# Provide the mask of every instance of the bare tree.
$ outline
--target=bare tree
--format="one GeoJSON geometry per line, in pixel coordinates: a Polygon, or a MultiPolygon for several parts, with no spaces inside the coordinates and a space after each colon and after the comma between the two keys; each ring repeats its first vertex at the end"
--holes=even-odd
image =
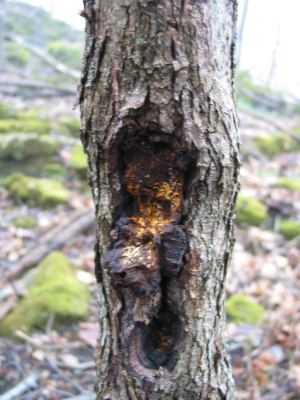
{"type": "Polygon", "coordinates": [[[5,28],[4,23],[5,25],[5,0],[0,0],[0,70],[4,70],[5,66],[5,53],[4,44],[5,28]]]}
{"type": "Polygon", "coordinates": [[[242,48],[243,39],[244,31],[247,15],[249,3],[249,0],[244,0],[243,12],[242,13],[241,20],[239,26],[237,37],[237,62],[238,66],[240,65],[242,48]]]}
{"type": "Polygon", "coordinates": [[[236,0],[203,1],[181,0],[86,0],[83,14],[87,20],[85,58],[79,97],[82,117],[82,140],[89,158],[89,176],[96,207],[97,240],[96,249],[96,274],[98,282],[100,333],[97,355],[98,372],[97,387],[99,399],[191,399],[234,399],[233,382],[225,339],[224,282],[233,242],[234,209],[238,186],[239,154],[233,84],[236,7],[236,0]]]}

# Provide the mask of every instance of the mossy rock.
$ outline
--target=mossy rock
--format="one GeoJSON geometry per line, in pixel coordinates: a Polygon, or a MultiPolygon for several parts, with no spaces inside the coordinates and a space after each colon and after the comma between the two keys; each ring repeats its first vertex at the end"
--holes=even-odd
{"type": "Polygon", "coordinates": [[[37,227],[37,221],[35,218],[28,216],[21,216],[19,217],[14,219],[12,223],[15,227],[19,228],[28,229],[33,229],[37,227]]]}
{"type": "Polygon", "coordinates": [[[257,148],[260,152],[268,157],[272,157],[281,153],[288,152],[296,151],[299,147],[292,138],[283,132],[277,132],[272,134],[264,134],[258,135],[255,139],[255,144],[257,148]]]}
{"type": "Polygon", "coordinates": [[[265,312],[264,308],[255,301],[248,297],[244,295],[239,294],[231,296],[225,303],[226,312],[228,316],[233,322],[238,323],[243,323],[255,325],[260,325],[263,323],[265,312]]]}
{"type": "Polygon", "coordinates": [[[43,179],[27,176],[21,173],[14,173],[1,181],[2,185],[8,190],[13,197],[18,198],[22,200],[31,206],[40,206],[45,208],[52,207],[58,204],[68,202],[72,194],[69,190],[64,187],[62,183],[49,179],[43,179]]]}
{"type": "Polygon", "coordinates": [[[85,153],[81,144],[79,144],[74,146],[71,152],[70,163],[69,161],[69,166],[77,171],[77,172],[82,178],[86,178],[87,164],[87,156],[85,153]]]}
{"type": "Polygon", "coordinates": [[[59,124],[58,128],[61,133],[73,136],[79,136],[80,128],[80,123],[77,119],[73,118],[68,118],[59,122],[59,124]]]}
{"type": "Polygon", "coordinates": [[[44,120],[40,119],[20,118],[17,117],[13,119],[6,118],[8,119],[0,119],[0,133],[7,133],[22,132],[37,133],[42,135],[46,135],[50,133],[50,121],[46,119],[44,120]]]}
{"type": "Polygon", "coordinates": [[[257,200],[253,198],[243,195],[239,195],[237,201],[237,220],[239,224],[244,224],[252,226],[260,226],[264,221],[267,217],[267,210],[264,204],[257,200]]]}
{"type": "Polygon", "coordinates": [[[6,119],[13,118],[15,114],[15,112],[12,106],[8,104],[0,104],[0,119],[6,119]]]}
{"type": "Polygon", "coordinates": [[[21,160],[31,159],[34,163],[34,159],[40,157],[49,157],[54,155],[58,150],[60,146],[58,141],[55,140],[46,136],[41,136],[36,133],[10,133],[1,135],[0,148],[0,159],[20,161],[21,160]]]}
{"type": "Polygon", "coordinates": [[[27,66],[30,61],[32,57],[32,55],[29,50],[28,50],[24,48],[20,45],[16,43],[10,41],[5,43],[5,49],[7,61],[16,67],[21,68],[27,66]]]}
{"type": "Polygon", "coordinates": [[[300,223],[298,223],[294,221],[286,220],[282,220],[280,224],[279,231],[283,236],[290,240],[300,235],[300,223]]]}
{"type": "Polygon", "coordinates": [[[86,285],[76,278],[76,270],[67,257],[61,252],[52,252],[43,260],[37,268],[36,274],[28,288],[28,292],[25,298],[20,301],[15,308],[0,324],[0,334],[4,336],[12,336],[16,330],[21,330],[28,333],[34,328],[45,329],[46,324],[50,315],[54,315],[56,325],[64,324],[88,317],[88,305],[90,298],[90,294],[86,285]]]}
{"type": "Polygon", "coordinates": [[[49,164],[45,164],[43,168],[43,176],[50,177],[54,177],[60,179],[60,178],[64,178],[66,174],[66,168],[62,165],[58,163],[47,163],[49,164]]]}
{"type": "Polygon", "coordinates": [[[286,178],[282,178],[278,179],[276,183],[272,185],[274,186],[272,187],[282,188],[295,191],[300,192],[300,181],[296,179],[285,177],[286,178]]]}

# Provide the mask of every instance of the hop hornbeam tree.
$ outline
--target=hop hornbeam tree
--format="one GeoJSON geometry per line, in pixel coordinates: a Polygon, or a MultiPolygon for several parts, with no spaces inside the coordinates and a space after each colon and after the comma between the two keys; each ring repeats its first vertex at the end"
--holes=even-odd
{"type": "Polygon", "coordinates": [[[229,358],[225,340],[224,283],[233,243],[234,210],[238,187],[239,153],[233,83],[236,12],[236,0],[86,0],[83,15],[86,19],[86,44],[82,77],[79,93],[82,122],[82,141],[89,158],[89,177],[96,208],[97,241],[96,246],[96,275],[98,282],[100,333],[97,354],[97,383],[98,399],[110,400],[171,399],[234,399],[234,388],[229,358]]]}

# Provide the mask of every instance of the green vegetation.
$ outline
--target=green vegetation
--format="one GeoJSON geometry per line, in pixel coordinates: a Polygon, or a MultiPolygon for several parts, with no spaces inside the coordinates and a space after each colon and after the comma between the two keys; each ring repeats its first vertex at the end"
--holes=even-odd
{"type": "Polygon", "coordinates": [[[264,95],[272,94],[272,92],[270,88],[259,85],[255,83],[254,83],[253,79],[248,71],[237,71],[236,75],[236,79],[238,91],[238,94],[241,94],[240,91],[241,88],[245,89],[250,92],[255,94],[264,95]]]}
{"type": "Polygon", "coordinates": [[[46,157],[53,156],[58,150],[60,146],[57,141],[46,136],[41,136],[35,133],[10,133],[1,135],[0,148],[0,159],[12,160],[16,160],[16,161],[39,157],[46,157]]]}
{"type": "Polygon", "coordinates": [[[15,115],[15,111],[13,109],[11,105],[7,104],[0,104],[0,120],[3,119],[7,119],[14,118],[15,115]]]}
{"type": "Polygon", "coordinates": [[[81,48],[70,43],[63,41],[57,41],[49,43],[48,50],[50,54],[65,65],[75,69],[80,70],[81,66],[82,50],[81,48]]]}
{"type": "Polygon", "coordinates": [[[71,154],[70,163],[69,162],[70,167],[76,170],[80,176],[84,178],[86,177],[87,163],[87,156],[84,152],[82,144],[78,144],[73,147],[71,154]]]}
{"type": "Polygon", "coordinates": [[[28,216],[21,216],[15,219],[14,219],[12,224],[16,227],[18,228],[29,229],[33,229],[37,227],[37,221],[35,218],[28,216]]]}
{"type": "Polygon", "coordinates": [[[27,132],[33,133],[44,134],[50,134],[50,121],[46,119],[45,120],[39,119],[31,119],[33,120],[27,119],[2,119],[0,122],[0,134],[3,133],[27,132]]]}
{"type": "Polygon", "coordinates": [[[259,326],[263,323],[264,317],[265,312],[263,307],[249,297],[244,295],[239,294],[231,296],[226,302],[225,307],[228,316],[233,322],[240,323],[246,323],[259,326]]]}
{"type": "Polygon", "coordinates": [[[273,187],[282,188],[295,191],[300,192],[300,181],[296,179],[285,177],[277,180],[277,181],[273,186],[273,187]]]}
{"type": "Polygon", "coordinates": [[[21,36],[25,39],[32,42],[40,41],[42,43],[64,39],[72,43],[80,41],[83,39],[83,33],[74,29],[64,22],[53,19],[49,13],[41,8],[17,1],[8,1],[6,7],[7,8],[6,25],[5,29],[9,32],[13,32],[21,36]]]}
{"type": "Polygon", "coordinates": [[[264,86],[260,84],[255,83],[251,75],[248,71],[237,71],[236,76],[236,84],[237,96],[238,104],[243,107],[250,108],[254,108],[260,112],[264,111],[268,112],[272,110],[274,103],[283,110],[287,109],[288,105],[284,99],[281,93],[277,93],[270,89],[270,87],[264,86]]]}
{"type": "Polygon", "coordinates": [[[59,122],[59,131],[60,131],[64,134],[75,136],[79,136],[80,128],[80,123],[77,119],[73,118],[68,118],[59,122]]]}
{"type": "Polygon", "coordinates": [[[79,281],[76,276],[76,269],[62,252],[52,252],[43,260],[37,268],[36,274],[29,287],[26,297],[18,303],[14,310],[0,323],[0,334],[4,336],[12,336],[16,330],[21,330],[24,332],[29,332],[34,328],[44,329],[50,315],[54,315],[56,325],[60,324],[64,324],[81,319],[86,318],[88,313],[88,303],[91,297],[86,285],[79,281]]]}
{"type": "Polygon", "coordinates": [[[72,194],[69,190],[64,187],[62,183],[49,179],[43,179],[27,176],[21,173],[14,173],[1,181],[2,184],[10,193],[14,197],[22,200],[31,206],[40,206],[45,208],[52,207],[58,204],[68,202],[72,194]]]}
{"type": "Polygon", "coordinates": [[[300,223],[295,222],[290,220],[282,220],[280,224],[279,231],[280,233],[288,239],[290,240],[300,235],[300,223]]]}
{"type": "Polygon", "coordinates": [[[66,168],[62,165],[58,163],[48,163],[50,164],[45,164],[43,168],[43,176],[49,177],[62,178],[65,176],[66,172],[66,168]]]}
{"type": "Polygon", "coordinates": [[[26,67],[30,61],[32,57],[30,52],[19,45],[15,43],[11,42],[7,42],[6,44],[5,42],[6,59],[9,63],[16,67],[21,68],[26,67]]]}
{"type": "Polygon", "coordinates": [[[271,157],[284,152],[289,152],[296,151],[298,147],[292,138],[283,132],[279,132],[271,134],[264,134],[258,135],[255,139],[255,144],[257,148],[261,153],[266,155],[267,157],[271,157]]]}
{"type": "Polygon", "coordinates": [[[267,217],[267,210],[263,203],[253,198],[243,195],[239,195],[237,201],[237,220],[239,224],[243,224],[255,226],[260,226],[267,217]]]}

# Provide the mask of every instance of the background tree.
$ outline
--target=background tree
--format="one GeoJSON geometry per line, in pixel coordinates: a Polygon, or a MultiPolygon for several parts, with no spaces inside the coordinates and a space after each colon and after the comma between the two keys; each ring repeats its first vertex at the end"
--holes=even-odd
{"type": "Polygon", "coordinates": [[[5,0],[0,0],[0,70],[4,70],[5,65],[5,61],[4,42],[4,36],[5,32],[4,28],[5,14],[5,0]]]}
{"type": "Polygon", "coordinates": [[[233,399],[231,370],[224,338],[224,281],[233,243],[234,206],[238,188],[237,183],[239,156],[233,86],[236,0],[205,1],[86,0],[83,14],[87,20],[85,58],[80,93],[82,120],[82,139],[89,158],[89,176],[96,207],[97,238],[96,251],[96,273],[99,284],[99,304],[100,334],[98,350],[98,399],[233,399]]]}

